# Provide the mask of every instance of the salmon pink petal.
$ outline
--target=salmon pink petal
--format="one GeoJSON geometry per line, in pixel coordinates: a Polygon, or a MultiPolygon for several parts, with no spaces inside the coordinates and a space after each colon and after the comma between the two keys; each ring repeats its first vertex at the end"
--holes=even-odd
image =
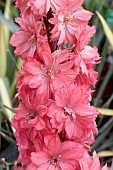
{"type": "Polygon", "coordinates": [[[79,19],[83,21],[87,21],[91,19],[89,18],[91,18],[93,14],[91,12],[87,11],[82,8],[78,9],[74,14],[75,18],[79,19]]]}
{"type": "Polygon", "coordinates": [[[14,46],[17,46],[25,43],[27,40],[26,35],[27,37],[27,33],[26,33],[23,31],[17,31],[19,32],[15,32],[11,38],[10,40],[10,44],[14,46]]]}
{"type": "Polygon", "coordinates": [[[65,161],[66,162],[61,162],[60,165],[61,170],[75,170],[74,166],[70,163],[65,161]]]}
{"type": "Polygon", "coordinates": [[[16,47],[15,53],[20,55],[26,51],[31,47],[31,42],[29,42],[21,44],[17,49],[16,47]]]}
{"type": "Polygon", "coordinates": [[[108,170],[107,165],[106,163],[106,165],[102,167],[102,170],[108,170]]]}
{"type": "Polygon", "coordinates": [[[66,119],[65,126],[65,130],[67,134],[70,139],[73,137],[74,133],[75,126],[75,122],[72,121],[68,119],[67,121],[66,119]]]}
{"type": "Polygon", "coordinates": [[[32,76],[32,77],[29,81],[29,87],[32,88],[37,88],[41,86],[41,85],[45,83],[44,79],[39,75],[40,76],[36,75],[38,76],[32,76]]]}
{"type": "Polygon", "coordinates": [[[71,1],[73,0],[69,0],[71,6],[71,10],[75,11],[76,10],[82,5],[83,1],[84,0],[79,0],[73,1],[75,0],[71,1]]]}
{"type": "Polygon", "coordinates": [[[31,153],[31,159],[34,164],[38,166],[39,166],[48,162],[49,156],[45,153],[40,151],[37,153],[33,153],[35,152],[31,153]]]}
{"type": "Polygon", "coordinates": [[[50,163],[46,163],[42,165],[41,165],[36,169],[38,170],[56,170],[55,166],[48,164],[50,163]]]}
{"type": "Polygon", "coordinates": [[[96,108],[95,108],[92,106],[88,106],[83,104],[79,104],[79,107],[77,106],[76,105],[75,112],[81,116],[88,116],[89,114],[89,116],[93,115],[97,116],[99,113],[96,108]]]}
{"type": "Polygon", "coordinates": [[[37,166],[34,164],[32,163],[27,166],[27,170],[37,170],[37,166]]]}
{"type": "Polygon", "coordinates": [[[41,67],[40,69],[41,64],[37,61],[35,59],[33,63],[33,59],[32,61],[29,61],[25,63],[25,68],[27,68],[28,72],[34,75],[41,74],[42,72],[41,67]]]}

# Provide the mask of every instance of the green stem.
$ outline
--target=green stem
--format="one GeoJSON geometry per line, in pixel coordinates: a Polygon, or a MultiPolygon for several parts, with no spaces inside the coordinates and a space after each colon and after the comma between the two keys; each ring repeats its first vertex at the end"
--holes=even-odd
{"type": "Polygon", "coordinates": [[[99,106],[99,102],[106,87],[109,80],[110,80],[113,70],[113,64],[110,64],[110,67],[108,71],[105,76],[105,79],[103,81],[98,94],[96,99],[94,103],[94,106],[97,106],[95,107],[99,106]]]}

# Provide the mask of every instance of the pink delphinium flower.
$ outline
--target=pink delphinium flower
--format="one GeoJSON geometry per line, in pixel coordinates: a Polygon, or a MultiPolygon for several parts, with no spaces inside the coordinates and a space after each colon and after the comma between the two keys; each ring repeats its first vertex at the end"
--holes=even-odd
{"type": "Polygon", "coordinates": [[[80,71],[80,75],[79,73],[75,80],[76,83],[78,84],[82,84],[83,85],[84,84],[88,86],[93,85],[94,87],[97,81],[98,74],[95,70],[94,72],[94,67],[93,67],[89,65],[89,67],[87,64],[88,74],[88,78],[86,74],[82,74],[80,71]]]}
{"type": "MultiPolygon", "coordinates": [[[[19,8],[21,13],[20,14],[21,16],[29,14],[27,13],[29,12],[33,12],[34,15],[35,13],[35,9],[36,11],[34,4],[34,0],[16,0],[16,7],[19,8]]],[[[38,12],[37,11],[37,13],[38,13],[38,12]]]]}
{"type": "Polygon", "coordinates": [[[96,47],[93,48],[89,46],[85,46],[84,49],[76,56],[75,54],[75,57],[73,56],[75,63],[75,68],[78,67],[78,63],[79,65],[79,70],[80,68],[78,76],[85,80],[84,83],[86,82],[86,84],[87,84],[91,85],[89,84],[96,85],[94,84],[98,81],[96,80],[98,75],[99,74],[95,71],[94,70],[94,65],[100,63],[100,58],[96,47]]]}
{"type": "Polygon", "coordinates": [[[92,48],[91,46],[86,46],[85,45],[84,50],[81,51],[80,56],[83,61],[88,64],[96,64],[99,62],[96,62],[100,60],[100,59],[98,51],[97,53],[97,48],[96,47],[92,48]]]}
{"type": "Polygon", "coordinates": [[[107,165],[106,165],[101,168],[99,159],[95,151],[93,152],[93,156],[92,160],[91,158],[87,152],[84,152],[84,156],[80,159],[80,164],[81,170],[108,170],[107,165]]]}
{"type": "Polygon", "coordinates": [[[46,127],[43,117],[46,113],[47,111],[46,107],[45,103],[46,104],[44,99],[43,99],[42,95],[36,95],[38,96],[33,95],[31,96],[26,96],[26,97],[22,103],[20,103],[17,109],[15,109],[16,114],[15,116],[15,120],[18,120],[20,128],[24,128],[25,129],[30,127],[34,127],[38,130],[41,130],[46,127]]]}
{"type": "Polygon", "coordinates": [[[19,129],[21,128],[17,126],[18,121],[16,122],[14,118],[12,122],[12,123],[15,128],[15,124],[16,124],[16,128],[17,130],[15,134],[16,139],[17,141],[19,154],[18,161],[19,163],[20,161],[22,165],[27,166],[30,162],[30,156],[31,152],[34,152],[35,150],[34,145],[32,141],[34,141],[32,140],[34,139],[30,140],[30,134],[32,129],[31,128],[23,129],[19,129]]]}
{"type": "Polygon", "coordinates": [[[73,54],[72,56],[75,61],[75,65],[78,65],[79,62],[79,66],[81,69],[82,73],[85,73],[88,77],[88,72],[87,65],[89,65],[94,66],[94,65],[99,63],[100,62],[100,58],[96,47],[92,48],[91,46],[85,46],[83,50],[77,55],[74,56],[73,54]]]}
{"type": "Polygon", "coordinates": [[[78,162],[79,160],[82,156],[85,150],[83,146],[78,143],[70,141],[66,141],[61,143],[58,137],[56,136],[48,136],[44,138],[45,144],[41,150],[40,151],[31,153],[31,160],[32,162],[29,166],[28,164],[27,170],[31,170],[31,167],[35,169],[34,170],[54,170],[77,170],[78,166],[79,168],[79,164],[78,162]]]}
{"type": "Polygon", "coordinates": [[[23,18],[17,18],[16,21],[21,26],[19,31],[14,33],[10,41],[11,45],[15,46],[16,47],[15,54],[20,56],[23,59],[25,59],[27,55],[27,57],[32,57],[37,56],[37,52],[41,52],[43,49],[47,49],[50,50],[49,47],[47,37],[40,35],[44,32],[42,24],[43,24],[42,21],[37,21],[40,19],[40,15],[36,20],[32,14],[28,14],[26,18],[22,17],[23,18]]]}
{"type": "MultiPolygon", "coordinates": [[[[19,156],[17,162],[22,162],[20,163],[24,166],[26,166],[31,163],[31,161],[30,157],[32,152],[38,152],[43,147],[44,141],[44,137],[48,135],[52,134],[50,130],[46,128],[43,130],[38,131],[34,128],[21,129],[16,127],[17,129],[17,130],[15,134],[15,135],[18,145],[19,156]]],[[[14,122],[15,120],[13,119],[13,126],[15,122],[14,122]]]]}
{"type": "Polygon", "coordinates": [[[37,88],[39,94],[46,94],[49,98],[51,94],[52,91],[52,93],[62,87],[68,86],[70,84],[74,82],[74,78],[76,77],[76,73],[72,68],[74,64],[74,61],[68,61],[68,60],[70,57],[70,52],[69,54],[67,50],[65,51],[61,51],[59,50],[51,54],[51,53],[47,51],[43,51],[42,56],[44,63],[42,64],[38,61],[34,59],[30,59],[24,63],[24,67],[19,71],[19,75],[20,77],[18,82],[18,88],[22,88],[24,85],[28,85],[31,88],[37,88]]]}
{"type": "Polygon", "coordinates": [[[93,134],[97,133],[96,125],[95,123],[95,119],[98,114],[98,111],[93,107],[88,104],[85,104],[83,100],[83,92],[81,87],[80,86],[72,85],[68,88],[63,88],[56,92],[55,95],[55,102],[51,102],[48,113],[48,116],[50,116],[50,121],[52,125],[52,127],[58,129],[58,133],[65,130],[65,131],[67,135],[70,139],[75,139],[75,140],[80,142],[84,142],[88,143],[89,142],[91,143],[91,141],[94,142],[94,138],[89,139],[88,136],[93,137],[93,134]],[[89,141],[87,141],[87,137],[88,139],[89,141]]]}
{"type": "Polygon", "coordinates": [[[50,9],[51,8],[53,12],[59,11],[61,7],[62,8],[64,6],[64,2],[66,1],[62,0],[44,0],[42,1],[38,0],[34,0],[34,5],[39,12],[40,15],[44,14],[43,15],[47,14],[47,13],[50,9]]]}
{"type": "Polygon", "coordinates": [[[28,6],[27,5],[29,1],[30,0],[17,0],[16,3],[16,7],[21,9],[22,14],[25,10],[26,10],[28,6]]]}
{"type": "Polygon", "coordinates": [[[52,31],[51,30],[52,35],[51,36],[51,40],[54,41],[58,40],[58,44],[63,44],[61,43],[67,44],[69,41],[71,44],[75,44],[76,42],[76,37],[75,35],[77,31],[80,26],[80,25],[84,25],[85,26],[91,17],[92,15],[93,14],[85,10],[81,7],[79,6],[75,6],[75,9],[71,8],[68,8],[68,6],[65,10],[65,7],[62,11],[61,9],[57,14],[54,14],[54,17],[49,20],[52,25],[53,23],[54,27],[52,31]]]}
{"type": "Polygon", "coordinates": [[[77,41],[75,47],[74,45],[74,50],[75,54],[78,54],[79,56],[79,54],[83,49],[84,51],[84,47],[88,45],[91,39],[95,33],[95,26],[89,27],[91,26],[85,25],[87,26],[79,26],[81,27],[77,30],[76,37],[77,41]]]}

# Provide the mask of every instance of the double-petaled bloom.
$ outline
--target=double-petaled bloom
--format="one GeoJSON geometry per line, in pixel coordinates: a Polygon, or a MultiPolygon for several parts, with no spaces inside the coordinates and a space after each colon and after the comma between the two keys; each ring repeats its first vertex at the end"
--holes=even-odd
{"type": "Polygon", "coordinates": [[[84,103],[84,93],[81,86],[73,85],[71,85],[71,86],[67,88],[63,88],[58,91],[56,91],[55,96],[55,101],[51,102],[49,108],[48,115],[50,118],[50,123],[51,123],[53,128],[57,129],[59,134],[62,131],[66,133],[66,135],[69,139],[73,139],[80,142],[90,143],[94,142],[94,138],[93,135],[98,132],[97,131],[95,121],[96,116],[98,115],[98,111],[93,107],[88,104],[90,103],[84,103]]]}
{"type": "Polygon", "coordinates": [[[106,165],[101,168],[99,159],[95,151],[93,153],[93,158],[91,158],[87,152],[84,152],[84,154],[82,158],[80,160],[80,170],[108,170],[107,165],[106,165]]]}
{"type": "Polygon", "coordinates": [[[92,13],[83,9],[80,5],[80,2],[74,6],[73,7],[71,6],[70,8],[70,5],[65,7],[65,8],[61,10],[56,14],[54,14],[54,17],[49,20],[52,25],[53,23],[54,27],[52,31],[51,30],[52,35],[51,36],[51,40],[54,41],[58,40],[58,44],[67,44],[69,41],[72,44],[76,44],[77,41],[76,34],[78,34],[78,28],[79,30],[80,26],[84,26],[84,28],[87,24],[92,15],[92,13]]]}
{"type": "Polygon", "coordinates": [[[43,61],[43,63],[41,63],[38,61],[34,59],[28,59],[24,64],[23,68],[19,71],[19,75],[18,88],[24,88],[24,85],[28,85],[31,89],[37,89],[38,93],[40,94],[44,94],[48,97],[47,98],[51,97],[51,94],[55,93],[54,92],[62,87],[64,87],[68,86],[72,83],[73,83],[76,76],[76,73],[72,68],[74,64],[74,61],[69,60],[71,54],[67,51],[69,50],[63,50],[65,51],[58,50],[51,54],[49,51],[43,51],[41,57],[43,61]]]}
{"type": "Polygon", "coordinates": [[[49,135],[51,136],[46,136],[44,139],[44,145],[41,149],[40,151],[36,152],[32,152],[31,155],[31,164],[28,165],[27,170],[32,170],[30,169],[39,170],[78,170],[79,166],[79,161],[83,154],[84,154],[85,150],[84,146],[76,142],[69,141],[61,142],[58,136],[52,135],[54,136],[49,135]]]}
{"type": "Polygon", "coordinates": [[[25,19],[24,17],[21,18],[17,18],[16,21],[20,26],[20,30],[19,31],[14,33],[10,41],[11,45],[15,46],[16,48],[17,49],[13,52],[17,55],[19,55],[22,59],[26,59],[28,57],[32,57],[37,58],[38,56],[38,54],[36,53],[43,51],[45,49],[51,50],[50,49],[48,43],[47,36],[46,38],[46,33],[44,29],[44,26],[42,21],[40,21],[40,17],[39,15],[36,19],[33,14],[28,14],[25,19]]]}

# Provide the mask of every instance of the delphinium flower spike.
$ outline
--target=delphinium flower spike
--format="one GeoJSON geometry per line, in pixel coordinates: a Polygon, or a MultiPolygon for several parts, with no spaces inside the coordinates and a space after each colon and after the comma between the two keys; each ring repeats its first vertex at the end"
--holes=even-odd
{"type": "Polygon", "coordinates": [[[92,159],[89,154],[92,148],[87,145],[95,142],[94,135],[98,133],[95,120],[99,113],[96,108],[90,105],[92,91],[90,87],[91,85],[95,86],[98,74],[94,69],[95,65],[100,63],[100,59],[97,48],[89,46],[90,39],[95,34],[95,26],[89,26],[88,23],[93,14],[82,7],[83,0],[16,0],[16,7],[20,9],[20,17],[15,20],[20,26],[20,30],[14,33],[10,41],[11,44],[16,48],[14,52],[17,55],[24,61],[22,66],[18,73],[19,78],[17,84],[18,92],[17,97],[22,100],[19,105],[15,110],[16,114],[12,120],[12,124],[16,130],[15,136],[18,144],[19,156],[14,168],[16,170],[77,170],[107,170],[107,164],[101,168],[98,156],[94,150],[92,159]],[[22,166],[17,166],[19,162],[22,166]],[[70,49],[66,47],[70,45],[70,49]]]}

